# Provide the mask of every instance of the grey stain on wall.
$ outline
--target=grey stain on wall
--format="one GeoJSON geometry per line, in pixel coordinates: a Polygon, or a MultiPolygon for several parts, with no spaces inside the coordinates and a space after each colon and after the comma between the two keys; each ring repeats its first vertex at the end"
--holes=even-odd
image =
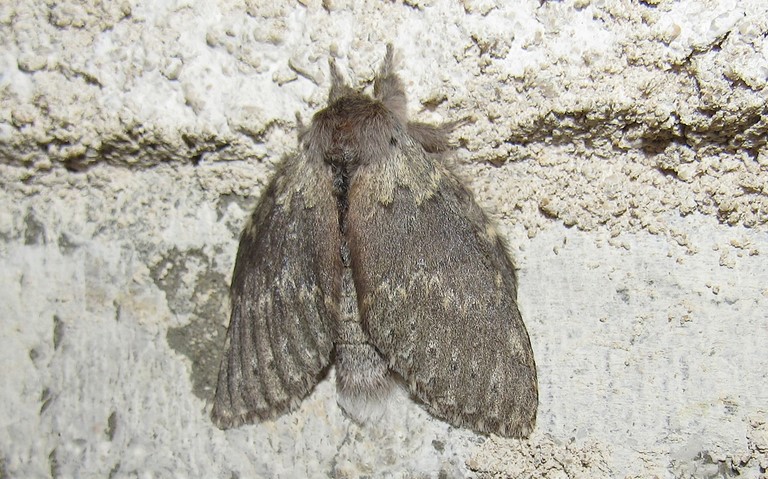
{"type": "Polygon", "coordinates": [[[228,279],[224,275],[213,270],[211,258],[199,248],[182,251],[174,248],[166,252],[159,261],[150,268],[150,274],[158,288],[165,292],[169,308],[175,314],[188,317],[188,323],[182,326],[169,328],[166,337],[168,343],[171,348],[190,359],[192,367],[191,380],[193,384],[193,394],[202,399],[211,399],[218,369],[218,357],[212,351],[217,351],[222,347],[226,331],[224,322],[228,315],[228,279]]]}

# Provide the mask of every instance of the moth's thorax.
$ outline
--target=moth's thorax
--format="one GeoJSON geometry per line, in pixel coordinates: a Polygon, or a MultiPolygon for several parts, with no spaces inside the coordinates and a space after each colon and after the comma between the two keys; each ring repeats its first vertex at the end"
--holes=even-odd
{"type": "Polygon", "coordinates": [[[324,161],[351,174],[356,166],[367,163],[384,152],[390,145],[396,120],[394,116],[382,103],[362,94],[342,96],[314,116],[310,133],[311,139],[311,147],[318,148],[324,161]]]}

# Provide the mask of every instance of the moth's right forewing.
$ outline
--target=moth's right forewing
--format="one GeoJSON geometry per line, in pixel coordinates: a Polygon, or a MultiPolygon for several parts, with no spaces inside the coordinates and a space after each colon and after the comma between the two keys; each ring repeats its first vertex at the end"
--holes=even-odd
{"type": "Polygon", "coordinates": [[[312,390],[328,363],[333,346],[334,323],[338,320],[342,264],[339,256],[340,234],[336,199],[333,194],[332,171],[320,160],[303,153],[284,160],[260,200],[241,236],[231,287],[231,317],[211,415],[214,422],[223,429],[274,417],[290,410],[312,390]]]}
{"type": "Polygon", "coordinates": [[[481,432],[520,437],[528,434],[534,425],[537,405],[537,385],[535,365],[529,339],[516,303],[516,280],[513,265],[493,225],[455,175],[403,133],[393,136],[393,146],[386,157],[360,168],[350,192],[349,237],[355,281],[364,325],[372,343],[388,358],[390,366],[406,380],[412,393],[424,402],[430,412],[458,426],[467,426],[481,432]]]}

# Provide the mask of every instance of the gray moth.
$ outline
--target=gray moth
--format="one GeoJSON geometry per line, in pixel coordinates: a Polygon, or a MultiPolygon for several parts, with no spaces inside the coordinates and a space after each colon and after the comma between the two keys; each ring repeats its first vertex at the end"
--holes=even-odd
{"type": "Polygon", "coordinates": [[[351,418],[364,422],[373,406],[386,400],[395,384],[402,384],[433,415],[455,426],[510,437],[527,437],[534,427],[538,400],[536,369],[528,334],[518,309],[516,272],[503,238],[443,156],[450,151],[448,136],[461,121],[436,126],[407,120],[404,85],[394,69],[393,50],[390,44],[370,96],[349,87],[332,61],[328,106],[314,115],[310,126],[299,133],[299,150],[281,162],[241,234],[231,285],[231,316],[211,415],[214,423],[223,429],[277,417],[296,408],[322,378],[332,362],[336,365],[338,402],[351,418]]]}

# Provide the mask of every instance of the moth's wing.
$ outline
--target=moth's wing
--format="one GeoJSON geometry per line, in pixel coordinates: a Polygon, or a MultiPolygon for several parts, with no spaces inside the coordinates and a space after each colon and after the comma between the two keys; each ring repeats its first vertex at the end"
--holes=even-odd
{"type": "Polygon", "coordinates": [[[390,367],[404,378],[413,394],[423,402],[431,413],[455,425],[468,427],[481,432],[517,437],[527,436],[534,426],[538,399],[535,364],[529,338],[516,303],[516,275],[504,242],[471,194],[451,171],[399,130],[390,142],[393,146],[381,161],[361,166],[352,181],[349,196],[348,231],[354,278],[364,325],[374,345],[388,358],[390,367]]]}
{"type": "Polygon", "coordinates": [[[231,317],[211,415],[215,424],[223,429],[274,417],[295,407],[312,389],[328,364],[333,345],[334,321],[338,321],[341,272],[340,245],[337,204],[333,191],[331,171],[320,160],[316,161],[302,153],[295,157],[284,160],[259,202],[241,236],[231,287],[231,317]]]}

